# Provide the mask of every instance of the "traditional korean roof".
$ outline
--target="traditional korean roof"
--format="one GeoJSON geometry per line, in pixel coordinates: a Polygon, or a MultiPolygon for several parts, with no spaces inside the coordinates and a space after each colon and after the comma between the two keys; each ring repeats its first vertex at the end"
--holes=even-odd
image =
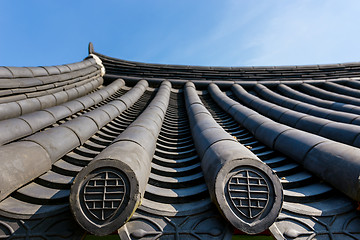
{"type": "Polygon", "coordinates": [[[234,234],[260,234],[269,233],[276,239],[360,239],[360,63],[321,65],[269,67],[206,67],[142,63],[112,58],[96,52],[90,43],[88,56],[81,62],[49,67],[0,67],[0,239],[82,239],[87,235],[117,235],[122,239],[231,239],[234,234]]]}

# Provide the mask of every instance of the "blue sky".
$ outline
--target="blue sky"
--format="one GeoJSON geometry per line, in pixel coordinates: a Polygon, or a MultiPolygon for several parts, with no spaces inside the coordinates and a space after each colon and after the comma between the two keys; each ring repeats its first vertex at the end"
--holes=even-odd
{"type": "Polygon", "coordinates": [[[47,1],[37,0],[0,0],[0,65],[11,66],[30,66],[63,64],[80,61],[87,56],[87,43],[92,40],[96,51],[113,57],[142,62],[194,65],[231,66],[296,65],[349,62],[360,61],[360,1],[318,0],[280,0],[276,1],[264,0],[221,0],[217,1],[207,0],[146,0],[142,1],[130,0],[123,1],[117,0],[77,0],[47,1]]]}

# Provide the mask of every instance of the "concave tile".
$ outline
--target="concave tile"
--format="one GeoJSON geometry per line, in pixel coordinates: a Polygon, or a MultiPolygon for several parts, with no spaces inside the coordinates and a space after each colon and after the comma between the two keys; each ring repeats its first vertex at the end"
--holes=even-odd
{"type": "Polygon", "coordinates": [[[72,176],[68,176],[57,173],[50,170],[51,171],[49,171],[42,175],[37,179],[35,181],[40,184],[45,186],[52,187],[56,188],[69,189],[73,181],[74,177],[72,176]]]}
{"type": "Polygon", "coordinates": [[[25,201],[37,204],[48,203],[58,203],[65,202],[68,197],[70,193],[70,189],[56,189],[43,186],[38,184],[34,182],[24,186],[13,193],[15,197],[24,201],[25,201]]]}
{"type": "Polygon", "coordinates": [[[274,157],[263,161],[264,162],[268,165],[273,168],[276,167],[278,167],[285,163],[287,160],[287,158],[283,156],[276,156],[278,157],[274,157]]]}
{"type": "Polygon", "coordinates": [[[88,165],[93,159],[92,157],[88,157],[88,156],[81,155],[75,152],[71,152],[65,155],[64,155],[62,159],[72,164],[83,167],[84,166],[88,165]]]}
{"type": "Polygon", "coordinates": [[[105,134],[114,138],[118,136],[120,133],[120,131],[114,131],[110,129],[106,126],[105,126],[99,130],[101,133],[105,133],[105,134]]]}
{"type": "Polygon", "coordinates": [[[98,136],[95,135],[93,136],[88,140],[102,146],[106,146],[105,147],[111,144],[112,141],[107,140],[103,139],[98,136]]]}
{"type": "Polygon", "coordinates": [[[280,182],[282,183],[284,189],[295,188],[293,187],[298,187],[302,184],[307,184],[311,182],[314,182],[314,177],[309,172],[305,171],[300,171],[302,172],[298,172],[292,175],[288,175],[288,176],[280,178],[280,182]]]}
{"type": "Polygon", "coordinates": [[[65,211],[69,209],[68,203],[61,204],[57,205],[44,205],[34,204],[26,202],[16,199],[12,197],[8,197],[0,203],[0,214],[11,218],[15,218],[26,219],[30,218],[35,219],[57,214],[57,213],[65,211]]]}
{"type": "Polygon", "coordinates": [[[196,185],[191,187],[175,189],[168,189],[155,186],[147,184],[146,188],[146,192],[160,197],[167,198],[183,198],[192,196],[203,192],[207,192],[207,188],[206,184],[202,183],[204,184],[196,185]]]}
{"type": "Polygon", "coordinates": [[[170,137],[162,134],[162,132],[160,132],[159,135],[159,139],[163,139],[163,140],[176,143],[181,142],[185,142],[192,141],[192,139],[191,135],[184,136],[180,137],[178,136],[170,137]]]}
{"type": "Polygon", "coordinates": [[[159,175],[166,176],[181,176],[189,174],[196,172],[201,171],[199,168],[200,168],[200,163],[197,163],[190,166],[185,167],[173,168],[158,165],[154,163],[152,163],[152,168],[151,172],[155,173],[159,175]]]}
{"type": "Polygon", "coordinates": [[[172,204],[157,202],[159,201],[153,201],[149,199],[145,198],[144,198],[141,205],[139,209],[158,215],[167,216],[188,216],[201,212],[205,211],[211,207],[212,207],[212,203],[210,199],[211,198],[206,198],[195,201],[194,201],[187,203],[170,203],[172,204]]]}
{"type": "Polygon", "coordinates": [[[83,145],[84,147],[94,151],[101,152],[105,147],[106,146],[90,141],[91,140],[87,140],[83,145]]]}
{"type": "Polygon", "coordinates": [[[167,143],[160,143],[160,141],[157,141],[156,146],[157,149],[167,151],[165,150],[172,152],[181,151],[185,151],[193,149],[195,147],[193,143],[190,143],[187,145],[180,144],[174,145],[169,146],[167,143]],[[181,146],[178,146],[179,145],[181,146]]]}
{"type": "Polygon", "coordinates": [[[161,131],[160,134],[162,136],[164,136],[168,138],[172,138],[181,139],[186,138],[190,136],[191,136],[190,132],[176,133],[169,132],[165,131],[161,131]]]}
{"type": "Polygon", "coordinates": [[[179,122],[178,120],[166,121],[164,120],[162,128],[167,129],[165,130],[180,131],[189,131],[189,126],[187,121],[179,122]]]}
{"type": "Polygon", "coordinates": [[[182,146],[186,145],[193,144],[192,138],[189,137],[181,139],[175,139],[169,138],[159,135],[158,140],[157,138],[157,143],[160,143],[165,146],[169,146],[174,147],[182,146]]]}
{"type": "Polygon", "coordinates": [[[299,164],[295,163],[288,163],[288,164],[277,167],[274,167],[273,170],[279,177],[284,177],[282,176],[290,175],[297,172],[297,171],[300,167],[299,164]]]}
{"type": "Polygon", "coordinates": [[[171,186],[177,187],[174,185],[177,184],[181,184],[182,186],[190,182],[198,181],[200,178],[202,181],[203,176],[202,172],[201,172],[190,175],[177,177],[173,176],[163,176],[157,175],[153,173],[150,174],[150,178],[154,184],[153,185],[157,184],[157,182],[160,182],[162,188],[165,185],[170,187],[171,186]]]}
{"type": "Polygon", "coordinates": [[[85,146],[82,146],[75,148],[73,151],[78,154],[86,157],[92,158],[96,157],[99,153],[99,151],[95,151],[84,147],[85,146]]]}
{"type": "Polygon", "coordinates": [[[292,212],[297,213],[302,215],[317,216],[329,216],[338,214],[354,210],[355,206],[355,203],[346,197],[339,194],[335,194],[328,198],[318,201],[303,203],[297,203],[284,201],[283,205],[283,209],[292,212]]]}
{"type": "Polygon", "coordinates": [[[198,164],[200,160],[197,154],[189,157],[177,159],[162,158],[162,157],[155,155],[153,157],[153,162],[161,166],[170,167],[183,167],[195,164],[198,164]]]}
{"type": "Polygon", "coordinates": [[[84,168],[67,162],[61,159],[60,159],[52,165],[52,170],[55,172],[69,176],[76,176],[78,172],[79,172],[84,168]]]}
{"type": "Polygon", "coordinates": [[[333,192],[333,188],[326,184],[320,183],[314,183],[316,184],[312,184],[302,187],[287,189],[283,190],[285,200],[291,202],[308,202],[318,200],[327,196],[332,190],[333,192]]]}
{"type": "Polygon", "coordinates": [[[192,149],[184,151],[179,151],[175,152],[173,151],[169,151],[158,149],[156,149],[155,154],[156,155],[164,158],[177,159],[181,159],[193,156],[194,155],[196,155],[196,152],[194,148],[192,148],[192,149]]]}

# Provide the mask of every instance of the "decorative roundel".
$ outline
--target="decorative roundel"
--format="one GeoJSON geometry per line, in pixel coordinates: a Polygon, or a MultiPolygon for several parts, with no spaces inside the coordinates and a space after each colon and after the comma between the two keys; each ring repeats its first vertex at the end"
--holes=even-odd
{"type": "Polygon", "coordinates": [[[217,180],[217,201],[222,212],[232,225],[240,230],[249,234],[256,234],[266,230],[272,225],[278,216],[281,210],[283,198],[282,186],[279,179],[270,167],[259,161],[254,159],[243,159],[238,161],[234,161],[223,169],[217,180]]]}
{"type": "Polygon", "coordinates": [[[129,218],[137,205],[137,181],[134,174],[121,161],[107,159],[95,160],[79,172],[75,179],[71,188],[70,197],[70,207],[76,221],[87,231],[95,235],[102,236],[110,234],[122,226],[129,218]],[[132,179],[131,183],[128,179],[132,179]]]}
{"type": "Polygon", "coordinates": [[[123,178],[119,172],[114,169],[104,169],[99,171],[92,177],[87,181],[83,190],[83,200],[88,211],[97,219],[101,221],[105,221],[114,215],[123,202],[126,194],[127,187],[123,178]]]}
{"type": "Polygon", "coordinates": [[[266,180],[259,173],[253,169],[242,169],[230,178],[228,182],[228,191],[231,202],[237,211],[244,216],[250,219],[256,218],[258,216],[264,211],[269,201],[269,186],[266,180]]]}

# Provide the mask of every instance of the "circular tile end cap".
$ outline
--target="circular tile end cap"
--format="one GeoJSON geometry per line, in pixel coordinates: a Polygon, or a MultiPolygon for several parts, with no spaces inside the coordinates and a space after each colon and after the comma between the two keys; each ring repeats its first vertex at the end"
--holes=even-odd
{"type": "Polygon", "coordinates": [[[257,234],[262,232],[269,228],[275,221],[281,211],[283,199],[283,193],[282,186],[278,178],[271,168],[258,160],[254,159],[237,159],[239,160],[228,161],[219,172],[215,184],[215,198],[220,209],[227,220],[236,228],[248,234],[257,234]]]}
{"type": "Polygon", "coordinates": [[[102,236],[110,234],[117,230],[128,221],[140,203],[140,196],[137,178],[129,166],[120,161],[108,159],[96,160],[80,171],[74,180],[70,194],[70,206],[73,216],[82,228],[91,233],[98,236],[102,236]]]}

